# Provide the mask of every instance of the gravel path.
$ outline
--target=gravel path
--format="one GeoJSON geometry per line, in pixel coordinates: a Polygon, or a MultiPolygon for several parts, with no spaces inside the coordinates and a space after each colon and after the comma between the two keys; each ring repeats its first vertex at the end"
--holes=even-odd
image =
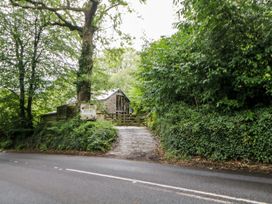
{"type": "Polygon", "coordinates": [[[144,127],[131,127],[119,126],[118,128],[117,126],[119,139],[117,144],[115,148],[106,155],[116,157],[118,158],[133,159],[154,159],[158,156],[156,156],[157,143],[148,129],[144,127]]]}

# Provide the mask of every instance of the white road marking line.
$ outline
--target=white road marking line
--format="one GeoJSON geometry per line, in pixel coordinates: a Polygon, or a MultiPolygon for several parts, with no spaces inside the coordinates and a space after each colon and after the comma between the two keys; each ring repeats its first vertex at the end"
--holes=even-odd
{"type": "Polygon", "coordinates": [[[196,198],[197,199],[209,201],[219,203],[227,204],[231,204],[231,202],[221,200],[209,198],[207,197],[199,196],[191,194],[178,192],[176,194],[188,197],[196,198]]]}
{"type": "Polygon", "coordinates": [[[60,167],[55,166],[54,169],[58,169],[60,167]]]}
{"type": "Polygon", "coordinates": [[[14,161],[14,163],[18,163],[18,161],[14,161]]]}
{"type": "Polygon", "coordinates": [[[160,187],[165,188],[182,191],[185,192],[194,193],[196,194],[210,196],[219,198],[224,199],[235,201],[244,202],[254,204],[266,204],[268,203],[241,198],[224,195],[196,190],[185,188],[174,186],[167,185],[156,183],[146,181],[142,180],[138,180],[129,178],[115,176],[104,174],[79,170],[73,169],[65,169],[65,170],[78,173],[85,174],[102,177],[108,178],[125,181],[132,182],[132,183],[137,182],[137,183],[160,187]]]}
{"type": "MultiPolygon", "coordinates": [[[[207,197],[205,197],[193,194],[178,192],[176,192],[177,195],[181,195],[187,197],[195,198],[196,199],[209,201],[219,203],[227,204],[231,204],[232,202],[220,200],[207,197]]],[[[162,192],[172,193],[176,191],[174,191],[169,189],[162,188],[151,186],[146,186],[146,188],[153,190],[159,191],[162,192]]]]}

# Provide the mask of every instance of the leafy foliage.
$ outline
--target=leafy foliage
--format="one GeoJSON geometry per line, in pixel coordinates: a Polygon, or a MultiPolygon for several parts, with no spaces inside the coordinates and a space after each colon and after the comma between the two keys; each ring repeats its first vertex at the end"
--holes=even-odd
{"type": "Polygon", "coordinates": [[[6,90],[0,89],[0,138],[1,136],[2,135],[6,135],[9,130],[18,122],[17,113],[18,102],[17,97],[13,94],[6,90]]]}
{"type": "Polygon", "coordinates": [[[134,75],[137,69],[140,59],[139,54],[134,49],[130,48],[113,48],[105,50],[101,56],[95,59],[94,68],[94,72],[92,77],[93,85],[93,91],[97,92],[111,89],[118,88],[122,89],[127,94],[132,87],[135,81],[134,75]]]}
{"type": "Polygon", "coordinates": [[[222,1],[211,0],[213,1],[184,0],[175,2],[183,4],[181,11],[182,19],[179,24],[179,32],[169,38],[165,38],[153,43],[142,52],[141,59],[141,64],[138,75],[139,84],[135,88],[137,95],[137,107],[150,113],[150,124],[159,134],[166,149],[178,156],[200,156],[208,159],[223,160],[237,159],[242,160],[248,160],[271,163],[271,114],[272,96],[271,92],[272,84],[272,63],[271,59],[272,51],[272,26],[271,10],[272,6],[270,1],[253,1],[249,0],[239,1],[234,0],[222,1]]]}
{"type": "Polygon", "coordinates": [[[141,78],[143,79],[144,89],[148,90],[145,95],[147,99],[154,100],[152,104],[170,103],[176,101],[181,100],[191,105],[197,106],[201,104],[209,104],[223,111],[227,111],[244,108],[250,108],[260,105],[270,105],[272,100],[271,87],[271,76],[272,72],[271,68],[272,38],[271,18],[269,18],[269,6],[257,5],[248,5],[244,7],[235,6],[228,1],[225,3],[218,2],[217,9],[212,7],[210,12],[216,13],[204,19],[200,19],[190,24],[181,23],[179,32],[170,38],[166,38],[152,44],[142,55],[142,69],[141,78]],[[224,16],[225,12],[229,12],[229,16],[224,16]]]}
{"type": "Polygon", "coordinates": [[[164,147],[171,154],[177,157],[187,158],[193,156],[199,156],[203,158],[214,160],[238,160],[271,163],[272,161],[272,135],[271,133],[272,125],[271,121],[272,117],[272,112],[271,108],[259,109],[252,111],[244,111],[231,114],[220,114],[206,110],[196,110],[183,104],[183,105],[178,104],[169,108],[169,111],[157,118],[153,124],[153,127],[161,137],[161,140],[164,147]]]}
{"type": "Polygon", "coordinates": [[[49,85],[46,88],[43,92],[39,93],[33,105],[33,110],[35,114],[36,118],[41,115],[50,112],[54,111],[58,108],[57,107],[67,103],[68,100],[74,97],[75,97],[76,89],[75,85],[76,79],[76,74],[74,70],[70,71],[67,71],[67,73],[63,75],[54,81],[49,85]]]}
{"type": "Polygon", "coordinates": [[[26,139],[19,140],[13,145],[17,149],[31,149],[43,151],[52,150],[75,150],[80,151],[101,152],[105,152],[111,149],[113,143],[116,139],[117,135],[116,131],[113,126],[110,122],[102,121],[93,122],[83,121],[76,118],[66,122],[59,122],[40,126],[35,132],[34,135],[26,139]]]}
{"type": "MultiPolygon", "coordinates": [[[[47,26],[46,17],[44,14],[32,11],[27,12],[23,9],[6,7],[6,9],[0,9],[0,29],[1,27],[0,36],[0,71],[0,87],[2,92],[7,91],[13,96],[11,101],[16,101],[13,105],[17,107],[11,108],[16,110],[18,118],[14,123],[26,128],[33,127],[33,119],[35,116],[33,112],[33,105],[37,100],[38,95],[44,91],[47,87],[51,85],[52,81],[72,67],[66,62],[73,60],[75,50],[71,45],[71,35],[62,32],[58,29],[52,29],[47,26]],[[62,38],[66,38],[66,42],[62,42],[62,38]]],[[[0,94],[1,103],[10,103],[7,101],[2,101],[7,94],[0,94]]],[[[12,110],[13,116],[16,115],[12,110]]]]}

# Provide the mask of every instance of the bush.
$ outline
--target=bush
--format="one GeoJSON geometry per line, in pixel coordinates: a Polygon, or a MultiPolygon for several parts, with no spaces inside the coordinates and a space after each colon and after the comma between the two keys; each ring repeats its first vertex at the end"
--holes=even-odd
{"type": "Polygon", "coordinates": [[[260,109],[252,111],[247,111],[237,112],[234,114],[220,114],[216,112],[209,112],[204,109],[196,110],[183,105],[176,105],[156,119],[153,127],[161,137],[162,143],[165,149],[172,154],[179,157],[200,156],[207,159],[223,161],[232,160],[239,160],[259,162],[272,163],[272,108],[260,109]]]}
{"type": "Polygon", "coordinates": [[[113,126],[110,122],[102,121],[90,122],[92,121],[82,121],[78,119],[74,119],[64,122],[57,122],[50,124],[44,124],[37,128],[32,136],[26,139],[16,142],[15,148],[19,148],[34,149],[42,151],[53,150],[67,150],[86,151],[105,152],[111,149],[113,143],[116,139],[117,135],[116,131],[113,126]]]}
{"type": "Polygon", "coordinates": [[[8,149],[12,147],[12,141],[9,139],[1,139],[0,144],[0,150],[3,149],[8,149]]]}

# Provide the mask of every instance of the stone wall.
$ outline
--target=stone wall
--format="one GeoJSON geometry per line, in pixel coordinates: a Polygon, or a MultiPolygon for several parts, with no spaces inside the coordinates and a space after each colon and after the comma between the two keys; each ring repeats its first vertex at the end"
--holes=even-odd
{"type": "Polygon", "coordinates": [[[65,105],[57,107],[57,112],[48,113],[41,116],[41,120],[44,122],[52,122],[60,120],[66,120],[73,117],[77,114],[77,109],[76,105],[65,105]]]}
{"type": "Polygon", "coordinates": [[[41,115],[41,121],[44,122],[52,122],[57,121],[57,112],[51,112],[53,113],[49,113],[41,115]]]}
{"type": "Polygon", "coordinates": [[[116,92],[115,94],[111,96],[111,97],[104,101],[103,101],[105,108],[108,113],[116,113],[116,94],[117,96],[116,92]]]}
{"type": "Polygon", "coordinates": [[[73,118],[77,113],[77,109],[76,105],[65,105],[57,107],[57,116],[58,120],[66,120],[70,118],[73,118]]]}

